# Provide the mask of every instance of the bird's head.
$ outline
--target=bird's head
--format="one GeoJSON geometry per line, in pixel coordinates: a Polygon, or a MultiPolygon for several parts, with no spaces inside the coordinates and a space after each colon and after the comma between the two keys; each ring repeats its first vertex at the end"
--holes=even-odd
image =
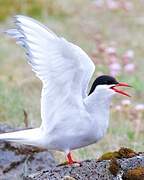
{"type": "Polygon", "coordinates": [[[111,96],[117,93],[130,97],[131,96],[122,90],[118,89],[120,87],[132,87],[126,83],[120,82],[118,82],[115,78],[108,75],[103,75],[101,76],[100,76],[97,78],[96,79],[93,83],[89,93],[89,95],[95,91],[100,93],[102,95],[111,96]]]}

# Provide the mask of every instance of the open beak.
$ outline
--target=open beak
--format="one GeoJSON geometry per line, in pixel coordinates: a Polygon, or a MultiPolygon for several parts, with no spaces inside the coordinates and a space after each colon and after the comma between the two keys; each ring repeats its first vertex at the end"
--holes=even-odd
{"type": "Polygon", "coordinates": [[[109,88],[111,89],[118,93],[119,93],[126,96],[131,97],[130,95],[123,91],[116,88],[117,87],[121,87],[119,86],[126,87],[133,87],[131,86],[126,83],[121,82],[109,88]]]}

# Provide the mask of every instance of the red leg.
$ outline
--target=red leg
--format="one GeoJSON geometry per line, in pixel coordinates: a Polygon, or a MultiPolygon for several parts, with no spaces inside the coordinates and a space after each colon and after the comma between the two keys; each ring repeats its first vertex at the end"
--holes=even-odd
{"type": "Polygon", "coordinates": [[[73,160],[73,159],[70,152],[67,154],[67,164],[71,165],[72,164],[76,163],[81,164],[78,162],[73,160]]]}
{"type": "Polygon", "coordinates": [[[71,164],[75,163],[74,162],[72,158],[70,151],[67,155],[67,164],[71,165],[71,164]]]}
{"type": "Polygon", "coordinates": [[[75,163],[79,164],[80,166],[81,164],[81,163],[73,160],[73,159],[70,152],[68,153],[67,154],[67,161],[56,166],[70,165],[71,165],[75,163]]]}

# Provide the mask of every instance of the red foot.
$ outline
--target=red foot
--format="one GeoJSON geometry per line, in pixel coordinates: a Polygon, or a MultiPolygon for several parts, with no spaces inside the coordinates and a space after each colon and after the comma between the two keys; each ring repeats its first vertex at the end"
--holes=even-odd
{"type": "Polygon", "coordinates": [[[76,163],[80,164],[81,163],[73,160],[70,152],[67,154],[67,163],[68,165],[72,165],[72,164],[76,163]]]}

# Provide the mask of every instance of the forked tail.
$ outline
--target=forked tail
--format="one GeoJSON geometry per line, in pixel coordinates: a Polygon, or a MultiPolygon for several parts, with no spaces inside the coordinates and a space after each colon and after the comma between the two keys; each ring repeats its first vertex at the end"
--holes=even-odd
{"type": "Polygon", "coordinates": [[[34,128],[36,129],[31,129],[16,131],[17,132],[4,133],[0,134],[0,141],[6,141],[19,143],[28,145],[39,146],[40,140],[40,136],[41,138],[40,133],[41,135],[40,131],[40,128],[34,128]]]}

